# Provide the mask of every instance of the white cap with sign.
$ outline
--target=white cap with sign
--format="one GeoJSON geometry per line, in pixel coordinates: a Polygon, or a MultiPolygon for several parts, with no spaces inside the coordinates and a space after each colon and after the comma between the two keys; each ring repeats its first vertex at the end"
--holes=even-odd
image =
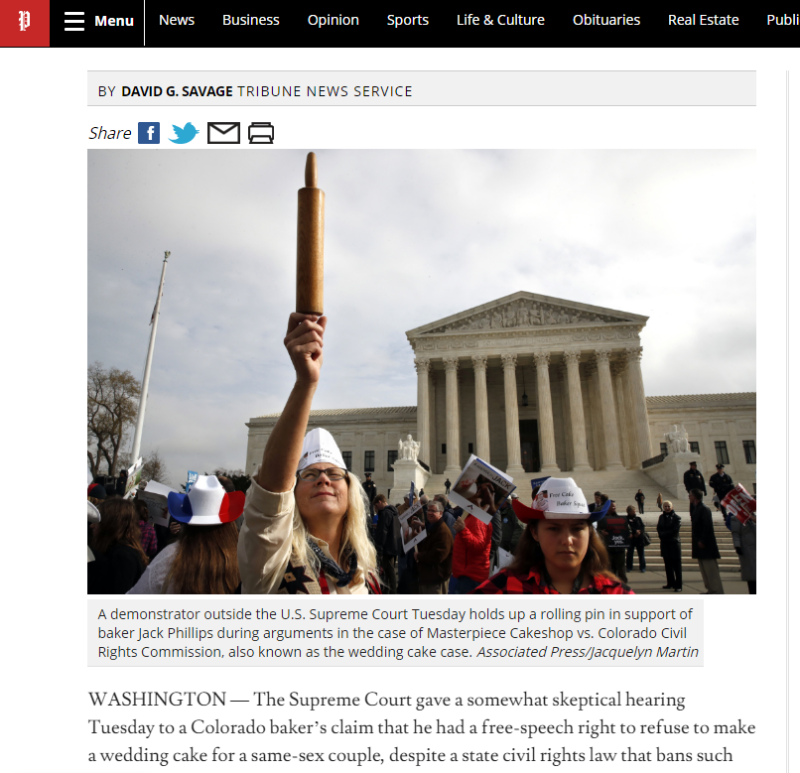
{"type": "Polygon", "coordinates": [[[317,463],[329,463],[339,467],[343,470],[347,469],[340,450],[336,442],[330,432],[321,428],[315,428],[307,433],[304,439],[301,457],[298,465],[297,472],[317,463]]]}

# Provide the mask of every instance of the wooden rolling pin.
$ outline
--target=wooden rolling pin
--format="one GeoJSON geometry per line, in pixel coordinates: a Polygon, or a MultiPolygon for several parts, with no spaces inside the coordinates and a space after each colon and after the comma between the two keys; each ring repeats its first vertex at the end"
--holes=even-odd
{"type": "Polygon", "coordinates": [[[321,315],[323,311],[324,239],[324,192],[317,187],[317,167],[315,154],[311,152],[307,157],[305,172],[305,187],[298,191],[297,269],[296,276],[296,312],[321,315]]]}

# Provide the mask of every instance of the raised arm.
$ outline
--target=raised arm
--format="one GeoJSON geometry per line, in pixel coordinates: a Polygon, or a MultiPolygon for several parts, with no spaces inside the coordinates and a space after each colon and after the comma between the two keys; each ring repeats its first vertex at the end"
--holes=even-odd
{"type": "Polygon", "coordinates": [[[292,490],[300,458],[313,398],[318,384],[323,358],[323,336],[327,321],[326,317],[307,314],[291,313],[284,344],[292,361],[296,374],[296,380],[283,411],[272,432],[265,448],[261,467],[256,479],[258,484],[266,490],[278,493],[292,490]]]}

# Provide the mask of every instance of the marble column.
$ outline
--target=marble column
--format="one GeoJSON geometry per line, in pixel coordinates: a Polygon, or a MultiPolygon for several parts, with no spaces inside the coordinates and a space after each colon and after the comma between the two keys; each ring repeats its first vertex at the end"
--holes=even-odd
{"type": "MultiPolygon", "coordinates": [[[[568,471],[573,470],[575,462],[573,454],[572,432],[571,427],[572,425],[569,399],[568,372],[566,361],[562,359],[561,365],[558,369],[559,381],[559,393],[562,411],[561,420],[561,425],[563,433],[564,455],[564,464],[561,470],[568,471]]],[[[558,458],[558,435],[557,437],[557,460],[558,458]]]]}
{"type": "Polygon", "coordinates": [[[555,437],[549,371],[549,353],[535,353],[534,357],[536,365],[538,394],[539,429],[540,439],[540,452],[542,463],[541,472],[547,474],[554,474],[560,472],[556,459],[555,437]]]}
{"type": "Polygon", "coordinates": [[[599,403],[598,371],[595,363],[592,361],[587,363],[586,372],[587,376],[586,391],[588,398],[588,418],[591,428],[591,439],[592,455],[590,463],[594,470],[600,470],[604,469],[605,458],[603,437],[602,418],[599,403]]]}
{"type": "Polygon", "coordinates": [[[507,451],[508,462],[506,472],[512,476],[526,474],[521,464],[521,449],[519,429],[519,414],[517,400],[517,392],[515,368],[517,356],[513,354],[502,354],[501,359],[503,364],[507,451]]]}
{"type": "Polygon", "coordinates": [[[621,458],[624,466],[629,469],[633,466],[633,450],[630,445],[628,428],[631,422],[627,409],[625,397],[627,391],[626,374],[626,363],[615,360],[611,365],[611,371],[617,418],[617,424],[620,446],[621,458]]]}
{"type": "Polygon", "coordinates": [[[642,347],[626,348],[626,354],[628,361],[628,379],[634,415],[633,419],[636,433],[638,456],[636,468],[640,468],[642,462],[653,456],[648,419],[645,393],[642,376],[640,363],[642,352],[642,347]]]}
{"type": "Polygon", "coordinates": [[[564,357],[566,365],[571,423],[571,433],[573,465],[573,471],[587,471],[592,469],[589,464],[587,446],[585,420],[579,368],[580,352],[565,352],[564,357]]]}
{"type": "Polygon", "coordinates": [[[490,462],[490,441],[489,418],[488,399],[486,375],[487,355],[477,355],[472,357],[475,382],[476,437],[476,455],[485,461],[490,462]]]}
{"type": "Polygon", "coordinates": [[[609,361],[609,351],[599,350],[594,353],[597,366],[600,392],[600,404],[605,443],[606,470],[620,470],[625,468],[621,461],[614,394],[609,361]]]}
{"type": "Polygon", "coordinates": [[[460,440],[460,420],[458,398],[458,358],[448,356],[444,361],[446,376],[446,391],[445,395],[446,413],[446,443],[447,447],[445,475],[455,482],[455,478],[461,471],[459,448],[460,440]]]}
{"type": "Polygon", "coordinates": [[[431,445],[431,422],[429,376],[431,362],[426,358],[416,358],[414,362],[418,378],[417,407],[417,439],[420,443],[419,459],[427,464],[433,469],[434,461],[431,445]]]}

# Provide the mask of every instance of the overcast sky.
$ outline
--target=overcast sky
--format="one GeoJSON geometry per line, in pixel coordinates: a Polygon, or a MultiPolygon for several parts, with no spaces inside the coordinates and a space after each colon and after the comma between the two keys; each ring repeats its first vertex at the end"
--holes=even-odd
{"type": "MultiPolygon", "coordinates": [[[[416,404],[416,375],[405,331],[521,290],[650,316],[642,335],[644,384],[648,395],[754,391],[756,387],[756,258],[755,153],[743,151],[323,151],[318,153],[320,185],[326,192],[325,303],[329,318],[322,383],[314,401],[315,409],[416,404]]],[[[294,377],[282,343],[289,312],[293,309],[297,190],[303,183],[305,152],[245,148],[229,152],[185,149],[89,152],[88,359],[142,376],[164,250],[170,250],[142,444],[143,453],[159,448],[176,488],[190,470],[244,467],[248,419],[282,409],[294,377]]]]}

